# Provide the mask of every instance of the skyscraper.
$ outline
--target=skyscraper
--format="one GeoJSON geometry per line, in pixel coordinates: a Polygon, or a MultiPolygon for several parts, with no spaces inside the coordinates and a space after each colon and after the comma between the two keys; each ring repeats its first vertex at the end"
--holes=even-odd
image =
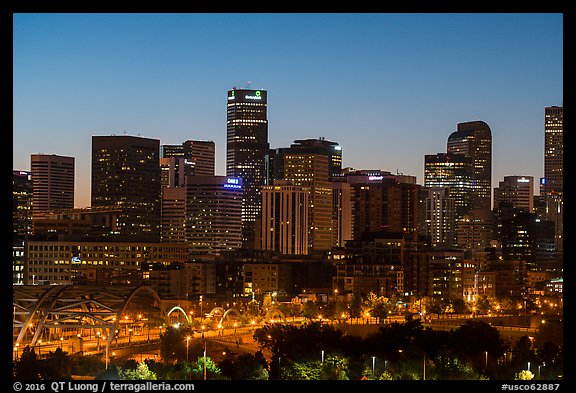
{"type": "Polygon", "coordinates": [[[308,254],[308,193],[305,188],[293,185],[287,181],[275,181],[273,186],[264,186],[262,190],[262,200],[261,249],[276,251],[283,254],[298,255],[308,254]]]}
{"type": "Polygon", "coordinates": [[[31,166],[33,189],[33,204],[32,211],[34,216],[51,210],[64,209],[69,209],[74,207],[74,183],[75,175],[74,171],[75,163],[75,158],[71,157],[55,155],[33,154],[31,157],[31,166]]]}
{"type": "Polygon", "coordinates": [[[317,139],[310,138],[308,139],[295,140],[293,144],[288,148],[279,148],[271,150],[265,155],[266,171],[266,175],[265,184],[272,185],[274,180],[280,180],[284,178],[284,155],[288,153],[299,153],[318,154],[327,156],[328,160],[328,165],[329,181],[342,175],[342,147],[336,142],[327,141],[325,138],[321,137],[317,139]]]}
{"type": "Polygon", "coordinates": [[[458,123],[456,131],[449,135],[447,146],[447,153],[460,154],[470,158],[472,166],[471,179],[472,190],[471,209],[491,209],[491,193],[492,187],[491,182],[492,164],[491,166],[492,154],[492,139],[490,127],[484,121],[472,121],[470,122],[458,123]]]}
{"type": "Polygon", "coordinates": [[[223,176],[188,176],[186,180],[186,239],[190,254],[219,254],[224,251],[229,251],[241,248],[242,244],[242,223],[241,218],[242,196],[242,179],[223,176]]]}
{"type": "Polygon", "coordinates": [[[425,188],[427,195],[425,204],[426,208],[425,223],[425,235],[429,237],[431,244],[435,246],[449,248],[455,246],[456,232],[456,225],[454,200],[450,196],[450,188],[425,188]]]}
{"type": "Polygon", "coordinates": [[[243,248],[255,248],[255,235],[256,221],[261,211],[261,188],[264,184],[265,174],[264,156],[269,152],[268,136],[267,103],[267,92],[263,90],[232,89],[228,91],[227,104],[227,143],[226,172],[228,176],[242,179],[243,189],[242,214],[243,236],[243,248]]]}
{"type": "Polygon", "coordinates": [[[13,197],[13,284],[21,285],[25,283],[26,255],[26,246],[28,235],[32,234],[32,216],[31,211],[32,207],[33,189],[32,177],[31,172],[13,170],[13,187],[12,189],[13,197]]]}
{"type": "Polygon", "coordinates": [[[534,203],[533,204],[534,194],[534,180],[532,176],[505,176],[503,181],[499,182],[499,187],[494,189],[494,209],[500,207],[500,204],[504,202],[509,202],[513,208],[521,209],[525,212],[530,213],[533,211],[534,203]]]}
{"type": "Polygon", "coordinates": [[[472,178],[472,167],[470,158],[460,154],[444,153],[439,153],[435,155],[425,155],[425,174],[424,179],[425,183],[425,187],[434,188],[442,188],[446,187],[450,189],[450,196],[454,199],[455,209],[455,219],[461,218],[471,210],[473,193],[472,178]]]}
{"type": "Polygon", "coordinates": [[[544,155],[544,178],[541,182],[541,194],[547,195],[554,194],[561,195],[563,192],[563,107],[553,106],[545,107],[545,126],[544,124],[545,137],[544,146],[545,150],[544,155]]]}
{"type": "Polygon", "coordinates": [[[555,222],[555,236],[556,248],[560,255],[563,253],[563,107],[555,106],[545,107],[545,122],[544,129],[545,133],[544,172],[544,176],[541,180],[540,194],[545,204],[546,213],[545,215],[546,219],[555,222]]]}
{"type": "Polygon", "coordinates": [[[122,208],[123,212],[119,214],[117,220],[118,235],[125,239],[157,242],[160,238],[160,223],[161,181],[159,159],[159,140],[141,137],[125,136],[92,136],[92,178],[91,201],[92,207],[109,206],[117,206],[122,208]]]}
{"type": "Polygon", "coordinates": [[[188,140],[179,145],[161,145],[161,158],[174,158],[183,159],[185,176],[189,175],[215,176],[215,145],[213,141],[188,140]]]}
{"type": "Polygon", "coordinates": [[[321,252],[330,250],[332,246],[332,212],[333,208],[332,201],[332,186],[329,180],[329,171],[328,156],[322,154],[318,154],[302,152],[285,153],[283,160],[284,164],[284,170],[283,179],[291,182],[296,186],[307,187],[309,195],[308,225],[309,231],[308,239],[309,243],[309,251],[313,252],[317,251],[321,252]]]}

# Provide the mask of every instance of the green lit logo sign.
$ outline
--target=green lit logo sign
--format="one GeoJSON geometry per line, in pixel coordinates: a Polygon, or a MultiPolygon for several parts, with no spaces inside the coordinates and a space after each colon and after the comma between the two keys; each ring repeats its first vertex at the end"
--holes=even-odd
{"type": "Polygon", "coordinates": [[[262,99],[261,95],[261,91],[255,91],[255,94],[253,95],[246,95],[245,98],[247,99],[256,100],[260,100],[262,99]]]}
{"type": "Polygon", "coordinates": [[[235,90],[232,90],[231,92],[231,96],[228,97],[228,100],[232,100],[235,99],[235,90]]]}

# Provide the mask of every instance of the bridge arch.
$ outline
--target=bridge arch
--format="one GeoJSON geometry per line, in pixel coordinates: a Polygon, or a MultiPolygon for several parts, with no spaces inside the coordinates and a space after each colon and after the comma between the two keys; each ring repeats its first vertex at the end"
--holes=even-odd
{"type": "Polygon", "coordinates": [[[150,287],[145,286],[137,287],[112,286],[108,287],[67,285],[59,286],[39,286],[26,285],[22,286],[13,286],[13,342],[15,347],[21,345],[29,331],[34,328],[31,340],[27,345],[35,346],[42,334],[59,334],[61,338],[68,333],[77,329],[93,331],[108,331],[108,344],[111,343],[120,322],[120,318],[133,302],[137,301],[137,307],[144,313],[148,313],[149,318],[156,319],[164,323],[168,322],[167,315],[157,293],[150,287]],[[150,294],[151,296],[138,297],[143,294],[150,294]]]}
{"type": "Polygon", "coordinates": [[[215,316],[213,315],[219,314],[217,313],[224,314],[225,312],[225,310],[221,307],[216,307],[212,309],[208,315],[208,318],[212,318],[215,316]]]}
{"type": "Polygon", "coordinates": [[[115,322],[107,338],[107,350],[111,347],[112,340],[116,334],[117,329],[120,321],[120,318],[124,313],[127,307],[135,296],[139,293],[144,291],[149,292],[158,303],[158,306],[160,310],[161,317],[168,325],[168,317],[162,304],[161,300],[155,290],[148,286],[141,286],[135,288],[124,302],[121,308],[121,310],[117,315],[115,322]]]}
{"type": "Polygon", "coordinates": [[[272,319],[275,319],[272,317],[279,316],[283,323],[285,324],[288,322],[287,321],[284,314],[279,310],[279,309],[275,308],[268,311],[264,318],[265,323],[266,322],[272,319]]]}
{"type": "Polygon", "coordinates": [[[242,324],[242,315],[236,309],[232,308],[231,308],[227,310],[226,311],[221,318],[219,322],[220,326],[223,323],[226,318],[230,313],[234,313],[238,318],[238,319],[242,324]]]}
{"type": "Polygon", "coordinates": [[[182,314],[183,314],[187,323],[191,323],[191,319],[183,309],[179,306],[175,306],[170,309],[167,314],[167,319],[174,311],[178,311],[182,314]]]}

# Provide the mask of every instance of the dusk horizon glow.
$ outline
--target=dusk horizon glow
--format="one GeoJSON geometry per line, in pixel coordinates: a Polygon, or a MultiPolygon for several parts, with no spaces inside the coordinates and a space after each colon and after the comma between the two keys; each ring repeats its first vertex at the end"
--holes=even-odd
{"type": "Polygon", "coordinates": [[[534,193],[539,194],[538,181],[544,174],[544,107],[563,105],[563,14],[498,13],[490,14],[14,14],[13,170],[30,170],[30,155],[41,153],[75,157],[75,207],[90,207],[91,143],[93,135],[131,135],[159,139],[161,144],[179,144],[190,139],[216,142],[216,175],[226,174],[226,95],[234,87],[267,90],[270,148],[288,147],[295,139],[324,138],[342,145],[342,167],[383,170],[416,176],[418,184],[424,184],[424,156],[445,152],[448,136],[457,129],[457,123],[480,120],[488,123],[492,132],[492,188],[509,175],[534,176],[534,193]]]}

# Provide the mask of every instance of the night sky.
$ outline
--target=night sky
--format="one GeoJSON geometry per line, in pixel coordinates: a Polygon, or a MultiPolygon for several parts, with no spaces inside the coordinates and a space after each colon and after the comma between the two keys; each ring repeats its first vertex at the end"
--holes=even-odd
{"type": "Polygon", "coordinates": [[[535,185],[544,172],[544,106],[563,105],[563,14],[546,13],[464,14],[56,14],[18,14],[14,15],[13,170],[30,170],[30,154],[41,153],[76,157],[76,207],[90,206],[91,135],[138,135],[160,139],[160,144],[178,144],[188,139],[213,140],[216,145],[216,174],[225,175],[227,91],[234,87],[268,90],[269,143],[272,148],[289,146],[295,139],[324,137],[342,144],[343,166],[359,169],[381,169],[415,176],[423,185],[424,155],[445,152],[447,139],[460,122],[483,120],[491,127],[493,142],[493,187],[507,175],[534,175],[535,185]]]}

